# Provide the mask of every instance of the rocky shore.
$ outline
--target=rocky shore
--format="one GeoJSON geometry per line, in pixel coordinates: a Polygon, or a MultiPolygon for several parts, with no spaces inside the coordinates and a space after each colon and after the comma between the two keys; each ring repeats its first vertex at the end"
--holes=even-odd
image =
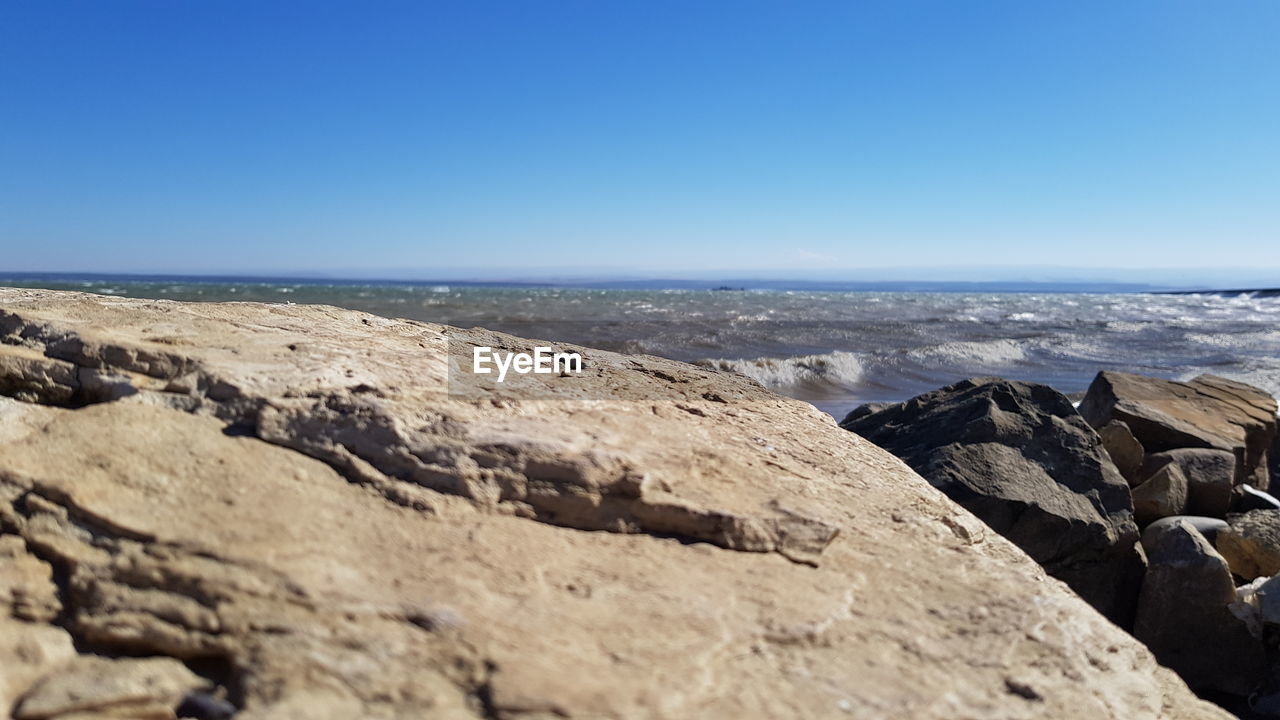
{"type": "Polygon", "coordinates": [[[1280,576],[1280,501],[1270,494],[1269,458],[1277,456],[1276,400],[1260,389],[1208,374],[1183,382],[1102,371],[1076,409],[1067,398],[1048,387],[993,378],[969,380],[890,406],[865,406],[850,413],[841,425],[894,453],[934,485],[1014,543],[1120,626],[1128,629],[1193,688],[1242,713],[1280,717],[1280,576]]]}
{"type": "MultiPolygon", "coordinates": [[[[807,404],[776,396],[741,376],[669,361],[579,348],[587,371],[578,377],[531,376],[515,386],[451,383],[451,371],[474,345],[528,350],[534,341],[316,306],[182,303],[0,288],[0,711],[18,720],[136,718],[884,718],[1224,718],[1155,657],[1197,684],[1203,677],[1183,661],[1194,647],[1167,622],[1143,636],[1150,617],[1213,618],[1203,637],[1257,641],[1249,667],[1213,668],[1199,690],[1238,693],[1265,685],[1269,619],[1265,580],[1238,590],[1235,576],[1264,578],[1275,569],[1269,509],[1229,513],[1266,504],[1265,422],[1203,424],[1188,403],[1149,413],[1114,376],[1076,410],[1050,389],[1000,381],[966,383],[893,407],[857,412],[843,429],[807,404]],[[1151,519],[1215,511],[1226,497],[1225,518],[1151,519]]],[[[1208,380],[1196,391],[1261,419],[1242,389],[1208,380]]]]}

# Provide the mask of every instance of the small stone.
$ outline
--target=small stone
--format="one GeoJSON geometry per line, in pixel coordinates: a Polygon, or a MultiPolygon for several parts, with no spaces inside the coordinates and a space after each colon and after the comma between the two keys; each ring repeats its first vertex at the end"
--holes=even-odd
{"type": "Polygon", "coordinates": [[[1119,420],[1111,420],[1097,430],[1104,447],[1113,462],[1131,486],[1136,486],[1140,481],[1138,474],[1145,456],[1145,451],[1142,445],[1132,433],[1127,423],[1119,420]]]}
{"type": "Polygon", "coordinates": [[[1187,506],[1188,482],[1177,464],[1169,463],[1132,491],[1135,519],[1142,526],[1159,519],[1182,514],[1187,506]]]}
{"type": "Polygon", "coordinates": [[[1236,471],[1236,458],[1230,451],[1196,448],[1184,448],[1151,454],[1146,459],[1140,472],[1144,478],[1153,476],[1162,468],[1170,464],[1177,465],[1186,479],[1188,488],[1187,513],[1215,517],[1225,517],[1231,505],[1236,471]]]}

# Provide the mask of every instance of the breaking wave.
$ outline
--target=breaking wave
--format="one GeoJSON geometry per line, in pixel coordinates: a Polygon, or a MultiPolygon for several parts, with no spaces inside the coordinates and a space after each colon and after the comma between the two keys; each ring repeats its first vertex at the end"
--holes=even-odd
{"type": "Polygon", "coordinates": [[[716,359],[700,360],[697,364],[715,369],[735,372],[751,378],[770,388],[783,389],[792,389],[803,386],[819,387],[824,386],[847,387],[856,385],[863,376],[863,366],[858,356],[851,352],[833,352],[824,354],[784,358],[728,359],[716,359]]]}
{"type": "Polygon", "coordinates": [[[1025,360],[1027,355],[1023,347],[1016,341],[1009,339],[999,339],[987,341],[957,341],[911,350],[910,355],[924,365],[940,365],[951,366],[962,365],[976,369],[1003,367],[1025,360]]]}

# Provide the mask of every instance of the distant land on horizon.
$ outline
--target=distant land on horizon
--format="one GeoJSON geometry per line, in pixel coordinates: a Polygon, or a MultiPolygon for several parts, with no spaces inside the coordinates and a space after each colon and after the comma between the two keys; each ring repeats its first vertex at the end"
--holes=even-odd
{"type": "Polygon", "coordinates": [[[89,283],[166,283],[339,285],[432,286],[442,285],[481,288],[539,288],[660,290],[858,292],[995,292],[1161,293],[1178,294],[1209,293],[1226,295],[1259,294],[1266,296],[1280,295],[1280,287],[1232,288],[1202,284],[1179,285],[1113,281],[1027,280],[966,281],[962,280],[913,280],[855,281],[736,277],[699,279],[687,278],[631,278],[461,279],[448,277],[413,279],[347,277],[299,274],[266,275],[224,274],[0,272],[0,284],[15,283],[23,285],[46,283],[59,285],[89,283]]]}

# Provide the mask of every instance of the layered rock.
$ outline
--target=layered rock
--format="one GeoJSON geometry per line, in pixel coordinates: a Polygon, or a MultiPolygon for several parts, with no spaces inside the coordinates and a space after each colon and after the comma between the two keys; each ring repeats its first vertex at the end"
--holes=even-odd
{"type": "Polygon", "coordinates": [[[1124,373],[1104,371],[1097,375],[1078,409],[1095,429],[1114,421],[1123,421],[1148,453],[1185,448],[1206,448],[1232,452],[1237,458],[1235,484],[1247,483],[1264,490],[1268,489],[1267,452],[1276,435],[1276,400],[1258,388],[1217,376],[1203,375],[1185,383],[1124,373]]]}
{"type": "Polygon", "coordinates": [[[841,425],[898,456],[935,486],[1018,546],[1101,611],[1123,626],[1130,622],[1143,571],[1128,484],[1116,469],[1097,436],[1065,397],[1046,386],[991,378],[964,381],[879,411],[848,417],[841,425]]]}
{"type": "MultiPolygon", "coordinates": [[[[748,380],[675,363],[582,349],[588,372],[573,378],[532,377],[523,387],[472,384],[451,393],[449,356],[464,358],[473,344],[528,349],[531,341],[319,307],[172,303],[0,289],[3,392],[27,401],[0,400],[0,589],[0,703],[54,702],[59,687],[90,687],[81,669],[102,654],[174,658],[199,675],[202,687],[182,703],[234,703],[238,718],[338,718],[1034,717],[1225,718],[1197,699],[1148,652],[897,460],[836,426],[807,405],[772,395],[748,380]]],[[[170,704],[191,678],[176,681],[134,704],[170,704]]]]}

